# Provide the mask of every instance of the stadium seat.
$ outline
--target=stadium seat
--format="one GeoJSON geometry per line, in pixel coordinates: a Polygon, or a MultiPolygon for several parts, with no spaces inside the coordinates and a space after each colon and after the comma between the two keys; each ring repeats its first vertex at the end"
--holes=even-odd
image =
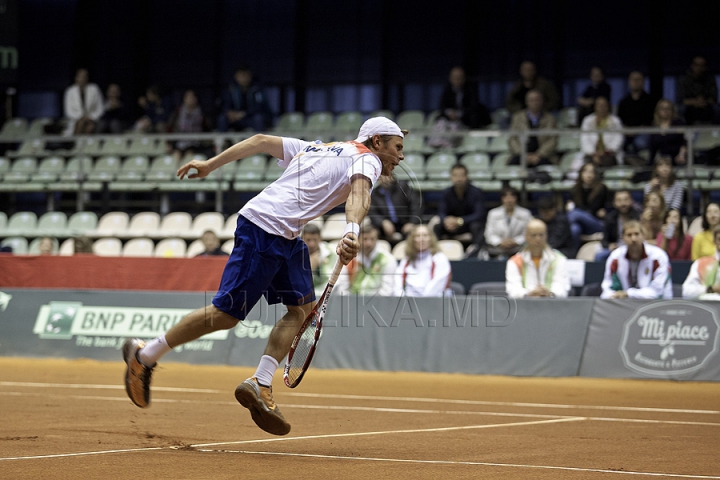
{"type": "Polygon", "coordinates": [[[132,138],[127,153],[129,155],[154,156],[165,154],[165,142],[160,140],[145,136],[132,138]]]}
{"type": "Polygon", "coordinates": [[[510,153],[500,153],[493,156],[491,168],[495,172],[506,170],[511,167],[508,163],[511,157],[510,153]]]}
{"type": "Polygon", "coordinates": [[[487,150],[489,143],[489,137],[485,136],[479,136],[473,132],[469,132],[463,135],[461,143],[456,150],[458,153],[479,152],[484,152],[487,150]]]}
{"type": "MultiPolygon", "coordinates": [[[[563,154],[560,160],[559,167],[560,170],[567,173],[567,172],[571,171],[574,164],[578,163],[578,157],[582,157],[583,153],[578,150],[574,151],[570,151],[563,154]]],[[[579,160],[579,163],[582,163],[582,160],[579,160]]]]}
{"type": "Polygon", "coordinates": [[[427,116],[425,122],[425,128],[428,129],[434,128],[433,127],[441,113],[441,110],[432,110],[427,116]]]}
{"type": "Polygon", "coordinates": [[[506,284],[505,282],[479,282],[471,285],[467,295],[475,295],[498,294],[505,294],[506,284]]]}
{"type": "Polygon", "coordinates": [[[453,153],[438,152],[431,155],[426,162],[425,168],[428,180],[449,180],[451,167],[457,163],[457,158],[453,153]]]}
{"type": "Polygon", "coordinates": [[[36,138],[23,141],[17,151],[8,151],[7,155],[12,157],[35,156],[42,156],[50,154],[45,149],[45,142],[42,140],[36,138]]]}
{"type": "Polygon", "coordinates": [[[185,257],[187,246],[185,240],[178,238],[166,238],[159,241],[155,248],[154,255],[155,257],[176,258],[181,258],[185,257]]]}
{"type": "Polygon", "coordinates": [[[97,213],[86,211],[84,212],[76,212],[70,217],[67,223],[67,230],[70,235],[84,235],[95,230],[97,226],[98,220],[97,213]]]}
{"type": "Polygon", "coordinates": [[[264,177],[265,171],[267,167],[267,157],[263,155],[259,154],[242,159],[238,162],[234,162],[237,166],[234,176],[234,180],[245,181],[261,181],[264,177]]]}
{"type": "Polygon", "coordinates": [[[510,112],[505,108],[498,108],[491,113],[491,119],[493,124],[499,128],[509,123],[511,116],[510,112]]]}
{"type": "Polygon", "coordinates": [[[0,180],[8,171],[9,173],[11,163],[9,159],[5,157],[0,157],[0,180]]]}
{"type": "Polygon", "coordinates": [[[66,236],[70,233],[67,228],[67,217],[65,213],[61,212],[47,212],[40,217],[37,224],[36,234],[40,236],[44,236],[61,237],[66,236]]]}
{"type": "Polygon", "coordinates": [[[120,171],[116,174],[116,180],[119,182],[133,182],[142,181],[146,173],[149,169],[149,160],[147,156],[143,155],[131,155],[133,156],[126,157],[122,164],[120,171]]]}
{"type": "Polygon", "coordinates": [[[716,130],[711,131],[707,131],[699,132],[696,138],[694,139],[693,146],[696,151],[704,151],[709,150],[715,147],[720,146],[720,131],[716,130]]]}
{"type": "Polygon", "coordinates": [[[230,254],[232,251],[234,247],[234,239],[229,239],[222,244],[221,249],[223,251],[226,253],[230,254]]]}
{"type": "Polygon", "coordinates": [[[148,238],[132,238],[122,247],[122,256],[131,257],[152,257],[154,252],[155,246],[152,240],[148,238]]]}
{"type": "Polygon", "coordinates": [[[37,215],[33,212],[26,211],[24,212],[18,212],[11,216],[8,221],[7,230],[3,233],[8,236],[32,236],[36,235],[37,223],[37,215]]]}
{"type": "MultiPolygon", "coordinates": [[[[39,237],[32,240],[29,245],[27,250],[27,254],[32,255],[36,255],[40,254],[40,250],[39,246],[41,242],[43,237],[39,237]]],[[[53,244],[53,254],[57,254],[59,250],[59,242],[56,238],[52,238],[53,244]]]]}
{"type": "Polygon", "coordinates": [[[19,183],[28,181],[32,175],[36,173],[37,169],[37,159],[34,157],[24,157],[15,160],[12,164],[9,172],[4,175],[3,180],[5,182],[19,183]]]}
{"type": "Polygon", "coordinates": [[[353,139],[357,137],[357,134],[363,122],[363,119],[361,113],[356,111],[350,111],[339,114],[336,119],[334,130],[339,134],[348,134],[348,138],[353,139]]]}
{"type": "Polygon", "coordinates": [[[593,297],[598,297],[602,294],[602,290],[601,283],[588,283],[582,287],[581,291],[580,296],[593,297]]]}
{"type": "Polygon", "coordinates": [[[321,230],[321,238],[325,241],[337,240],[343,237],[344,230],[347,223],[345,213],[339,213],[337,214],[333,214],[327,217],[321,230]]]}
{"type": "Polygon", "coordinates": [[[185,256],[188,258],[192,258],[204,252],[205,251],[205,247],[201,239],[195,239],[188,247],[185,256]]]}
{"type": "Polygon", "coordinates": [[[463,164],[468,170],[468,177],[472,180],[490,180],[492,177],[492,173],[490,170],[490,159],[488,155],[484,153],[467,153],[460,158],[459,163],[463,164]]]}
{"type": "Polygon", "coordinates": [[[305,121],[304,114],[300,112],[286,112],[280,116],[275,130],[281,132],[299,132],[303,130],[305,125],[305,121]]]}
{"type": "Polygon", "coordinates": [[[92,171],[93,165],[91,157],[84,155],[71,157],[68,162],[63,173],[60,176],[60,181],[65,182],[75,182],[86,178],[88,174],[92,171]]]}
{"type": "Polygon", "coordinates": [[[120,256],[122,252],[122,245],[121,241],[117,238],[102,238],[95,241],[93,245],[93,254],[100,256],[120,256]]]}
{"type": "Polygon", "coordinates": [[[108,155],[102,157],[97,160],[92,171],[88,176],[88,180],[91,181],[109,182],[114,180],[115,176],[121,171],[121,161],[119,157],[115,155],[108,155]]]}
{"type": "Polygon", "coordinates": [[[22,237],[9,237],[4,239],[0,242],[0,246],[3,247],[8,246],[12,248],[13,254],[18,255],[23,255],[27,253],[28,249],[28,243],[26,238],[22,237]]]}
{"type": "Polygon", "coordinates": [[[53,122],[52,118],[42,117],[41,118],[37,118],[30,123],[28,129],[26,136],[32,138],[41,136],[45,135],[45,127],[53,122]]]}
{"type": "Polygon", "coordinates": [[[76,145],[75,152],[80,153],[85,155],[96,156],[100,156],[102,152],[102,146],[101,141],[95,138],[90,137],[86,138],[80,139],[76,145]]]}
{"type": "Polygon", "coordinates": [[[316,112],[309,115],[306,122],[305,130],[309,132],[331,132],[333,129],[333,117],[332,113],[323,111],[324,112],[316,112]]]}
{"type": "Polygon", "coordinates": [[[150,169],[146,174],[146,180],[155,181],[170,181],[176,178],[176,172],[178,167],[177,160],[171,155],[160,155],[152,160],[150,169]]]}
{"type": "MultiPolygon", "coordinates": [[[[154,236],[158,233],[160,221],[160,217],[158,213],[154,212],[140,212],[132,217],[127,229],[126,236],[131,237],[135,237],[154,236]]],[[[116,234],[119,236],[124,236],[121,234],[116,234]]]]}
{"type": "MultiPolygon", "coordinates": [[[[225,226],[225,220],[222,214],[218,212],[205,212],[200,214],[193,220],[192,227],[188,238],[200,238],[205,231],[210,230],[215,232],[219,237],[225,226]]],[[[235,230],[234,225],[232,230],[233,234],[235,230]]]]}
{"type": "Polygon", "coordinates": [[[407,153],[396,169],[395,167],[394,173],[397,178],[407,180],[416,180],[420,181],[425,179],[425,160],[423,154],[407,153]]]}
{"type": "Polygon", "coordinates": [[[566,128],[578,126],[578,114],[577,107],[567,107],[561,109],[558,114],[557,121],[557,128],[566,128]]]}
{"type": "Polygon", "coordinates": [[[454,295],[465,295],[465,288],[463,284],[459,282],[451,282],[450,285],[451,290],[452,290],[454,295]]]}
{"type": "Polygon", "coordinates": [[[400,113],[397,117],[396,122],[401,129],[412,131],[413,130],[422,130],[425,126],[425,116],[424,112],[417,110],[408,110],[400,113]]]}
{"type": "Polygon", "coordinates": [[[426,145],[425,141],[425,137],[421,135],[410,133],[404,137],[403,148],[403,152],[418,153],[430,153],[434,151],[434,149],[426,145]]]}
{"type": "Polygon", "coordinates": [[[392,247],[390,243],[386,240],[382,239],[378,239],[376,243],[376,248],[385,252],[390,253],[392,252],[392,247]]]}
{"type": "Polygon", "coordinates": [[[120,136],[105,141],[102,146],[101,151],[102,155],[124,156],[128,154],[128,140],[125,136],[120,136]]]}
{"type": "Polygon", "coordinates": [[[4,212],[0,211],[0,232],[4,232],[7,227],[7,214],[4,212]]]}
{"type": "Polygon", "coordinates": [[[576,259],[583,260],[587,262],[594,262],[596,253],[603,247],[600,241],[591,241],[586,243],[580,247],[576,255],[576,259]]]}
{"type": "Polygon", "coordinates": [[[580,134],[575,132],[563,134],[558,136],[558,140],[556,150],[561,153],[572,151],[577,151],[581,149],[580,140],[580,134]]]}
{"type": "Polygon", "coordinates": [[[158,236],[163,237],[175,237],[187,235],[192,231],[192,218],[190,214],[186,212],[173,212],[163,216],[158,232],[158,236]]]}
{"type": "Polygon", "coordinates": [[[30,179],[34,182],[39,182],[48,183],[56,181],[63,172],[65,168],[65,159],[58,156],[52,156],[44,159],[40,162],[37,173],[31,175],[30,179]]]}
{"type": "Polygon", "coordinates": [[[508,152],[509,148],[508,144],[508,140],[510,136],[504,133],[492,138],[487,148],[487,153],[503,153],[508,152]]]}
{"type": "Polygon", "coordinates": [[[27,120],[23,118],[13,118],[7,120],[3,125],[2,130],[0,130],[0,140],[5,141],[9,141],[20,140],[26,136],[27,128],[27,120]]]}
{"type": "Polygon", "coordinates": [[[89,232],[90,235],[98,237],[104,236],[108,236],[110,237],[125,234],[129,221],[129,217],[127,212],[110,212],[104,215],[99,219],[96,230],[92,232],[89,232]]]}
{"type": "Polygon", "coordinates": [[[440,240],[438,243],[438,248],[447,256],[449,260],[453,261],[458,260],[462,260],[464,256],[464,250],[463,246],[461,242],[457,240],[440,240]]]}
{"type": "MultiPolygon", "coordinates": [[[[368,118],[372,118],[380,116],[385,117],[391,120],[395,120],[395,115],[392,111],[383,109],[379,109],[381,110],[376,110],[370,113],[370,114],[368,118]]],[[[403,128],[405,127],[400,127],[403,128]]]]}
{"type": "Polygon", "coordinates": [[[233,213],[235,214],[230,215],[225,222],[223,227],[219,234],[219,238],[234,238],[234,236],[237,226],[238,217],[238,213],[233,213]]]}
{"type": "Polygon", "coordinates": [[[406,240],[402,240],[393,247],[392,252],[391,252],[395,259],[399,261],[405,258],[406,240]]]}
{"type": "Polygon", "coordinates": [[[58,251],[58,255],[63,256],[70,256],[74,255],[74,242],[75,242],[74,238],[68,238],[61,243],[58,251]]]}

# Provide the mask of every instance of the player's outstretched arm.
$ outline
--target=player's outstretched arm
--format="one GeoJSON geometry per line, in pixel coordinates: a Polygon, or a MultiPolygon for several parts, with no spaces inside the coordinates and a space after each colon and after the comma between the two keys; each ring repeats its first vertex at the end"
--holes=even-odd
{"type": "Polygon", "coordinates": [[[218,155],[205,161],[193,160],[180,167],[177,172],[177,176],[182,179],[186,176],[191,169],[196,169],[197,173],[190,174],[187,178],[201,178],[205,177],[215,170],[230,162],[261,153],[265,153],[277,158],[283,158],[283,143],[281,137],[261,134],[257,134],[230,147],[218,155]]]}

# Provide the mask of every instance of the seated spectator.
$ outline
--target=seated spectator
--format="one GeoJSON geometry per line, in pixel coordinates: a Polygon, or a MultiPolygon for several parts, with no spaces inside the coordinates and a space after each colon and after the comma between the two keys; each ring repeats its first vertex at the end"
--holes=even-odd
{"type": "Polygon", "coordinates": [[[622,161],[622,147],[624,140],[623,134],[612,130],[622,129],[622,123],[618,117],[610,113],[610,106],[608,100],[604,97],[598,97],[595,101],[595,108],[594,113],[587,116],[582,122],[581,130],[607,130],[607,132],[589,132],[581,134],[581,149],[587,161],[592,161],[596,166],[603,167],[616,165],[622,161]]]}
{"type": "Polygon", "coordinates": [[[580,246],[580,235],[591,235],[602,232],[604,228],[603,220],[606,215],[606,208],[610,202],[610,193],[606,186],[601,180],[594,163],[586,163],[581,168],[576,182],[571,191],[571,200],[566,207],[568,212],[567,216],[570,226],[573,240],[576,248],[580,246]]]}
{"type": "Polygon", "coordinates": [[[707,62],[705,58],[701,56],[695,56],[692,61],[691,66],[685,76],[681,78],[677,98],[677,103],[683,107],[685,120],[688,125],[703,124],[709,124],[717,121],[716,116],[716,106],[718,98],[718,89],[714,75],[709,72],[707,68],[707,62]]]}
{"type": "MultiPolygon", "coordinates": [[[[653,133],[650,138],[650,149],[651,159],[655,159],[659,155],[666,156],[672,158],[675,165],[685,166],[687,162],[686,153],[687,152],[685,136],[681,133],[653,133]]],[[[678,126],[683,126],[684,122],[677,118],[677,112],[673,103],[666,99],[662,99],[656,104],[654,116],[653,125],[663,129],[678,126]]]]}
{"type": "Polygon", "coordinates": [[[546,231],[547,243],[551,248],[559,251],[568,258],[573,258],[577,249],[576,245],[571,234],[570,224],[565,214],[558,211],[557,201],[551,196],[540,197],[537,205],[539,217],[546,225],[546,231]]]}
{"type": "MultiPolygon", "coordinates": [[[[199,133],[210,130],[210,126],[207,118],[203,113],[198,101],[196,94],[193,90],[188,90],[184,93],[182,106],[181,104],[171,116],[168,123],[168,131],[172,133],[199,133]]],[[[180,140],[175,142],[173,147],[175,155],[181,158],[185,155],[194,153],[200,146],[199,141],[185,140],[180,140]]]]}
{"type": "Polygon", "coordinates": [[[525,101],[527,92],[531,90],[537,90],[543,95],[543,104],[546,111],[551,112],[557,110],[560,105],[560,101],[558,93],[553,84],[544,78],[537,75],[537,70],[535,64],[529,61],[524,61],[520,67],[520,74],[521,78],[514,84],[506,99],[506,108],[512,114],[520,110],[527,108],[525,101]]]}
{"type": "Polygon", "coordinates": [[[695,260],[691,266],[689,273],[682,286],[682,292],[683,298],[690,299],[711,300],[716,300],[720,299],[720,277],[718,277],[718,269],[720,257],[720,227],[715,227],[712,232],[714,238],[715,250],[713,254],[701,257],[695,260]]]}
{"type": "Polygon", "coordinates": [[[655,191],[659,193],[663,196],[668,209],[681,209],[684,195],[684,187],[681,183],[677,182],[673,169],[672,161],[670,157],[658,156],[655,161],[655,165],[651,180],[644,187],[644,194],[647,196],[651,191],[655,191]]]}
{"type": "Polygon", "coordinates": [[[218,130],[223,131],[241,131],[250,130],[258,132],[266,131],[272,124],[272,112],[266,95],[261,86],[253,82],[253,75],[249,67],[243,65],[237,68],[232,80],[223,94],[222,101],[222,112],[218,119],[218,130]]]}
{"type": "Polygon", "coordinates": [[[373,225],[378,229],[381,238],[395,244],[404,239],[413,227],[421,222],[422,199],[420,193],[415,190],[404,180],[398,180],[391,177],[381,176],[373,189],[368,216],[373,225]]]}
{"type": "MultiPolygon", "coordinates": [[[[543,110],[543,96],[538,90],[530,90],[526,95],[526,109],[516,112],[512,117],[510,130],[524,130],[551,129],[556,128],[555,117],[543,110]]],[[[556,153],[557,137],[552,135],[529,136],[525,146],[527,153],[527,167],[531,168],[540,165],[554,164],[557,160],[556,153]]],[[[519,165],[522,148],[519,137],[513,134],[508,141],[509,149],[512,156],[508,164],[519,165]]]]}
{"type": "Polygon", "coordinates": [[[406,256],[400,263],[394,276],[395,280],[395,286],[394,291],[396,296],[427,297],[439,297],[452,294],[449,287],[451,280],[451,265],[449,259],[437,246],[437,239],[430,229],[423,225],[416,225],[408,236],[406,248],[406,256]]]}
{"type": "Polygon", "coordinates": [[[563,298],[567,297],[571,287],[567,271],[566,258],[560,251],[551,248],[547,243],[548,235],[546,224],[541,220],[533,219],[528,222],[525,235],[526,245],[523,249],[508,259],[506,265],[506,291],[511,298],[538,297],[552,297],[563,298]]]}
{"type": "Polygon", "coordinates": [[[489,211],[485,231],[485,237],[487,251],[490,257],[503,259],[511,256],[518,252],[524,240],[524,235],[527,224],[532,217],[530,210],[517,205],[519,194],[517,190],[512,187],[504,187],[501,192],[501,199],[502,205],[489,211]]]}
{"type": "Polygon", "coordinates": [[[694,261],[705,256],[713,255],[715,250],[714,237],[713,232],[716,226],[720,225],[720,204],[711,201],[707,206],[703,215],[702,228],[704,229],[693,237],[691,259],[694,261]]]}
{"type": "Polygon", "coordinates": [[[55,255],[55,247],[54,242],[55,244],[54,238],[45,236],[47,237],[42,237],[38,245],[40,255],[55,255]]]}
{"type": "Polygon", "coordinates": [[[450,138],[446,133],[460,131],[468,129],[477,129],[489,125],[491,120],[488,108],[479,102],[477,94],[477,86],[467,83],[464,69],[460,67],[453,67],[450,72],[448,82],[445,86],[441,98],[439,108],[440,114],[433,128],[433,136],[427,144],[434,147],[455,147],[460,143],[461,137],[450,138]]]}
{"type": "Polygon", "coordinates": [[[680,260],[691,260],[691,255],[692,237],[684,232],[682,219],[679,210],[675,209],[671,209],[666,212],[663,225],[656,238],[656,245],[663,249],[668,255],[671,261],[680,260]]]}
{"type": "MultiPolygon", "coordinates": [[[[629,91],[625,97],[620,101],[618,108],[618,115],[624,127],[643,127],[652,125],[655,107],[655,103],[652,98],[644,89],[644,75],[638,71],[634,71],[630,73],[628,81],[629,91]]],[[[641,134],[639,135],[625,135],[624,149],[626,152],[635,154],[641,150],[649,149],[649,134],[641,134]]]]}
{"type": "Polygon", "coordinates": [[[94,254],[93,247],[93,241],[88,237],[83,235],[74,238],[73,247],[74,245],[74,254],[94,254]]]}
{"type": "Polygon", "coordinates": [[[654,245],[656,237],[660,233],[664,220],[667,209],[664,198],[658,191],[652,191],[645,196],[643,212],[640,219],[641,224],[645,230],[644,235],[648,237],[647,243],[654,245]]]}
{"type": "Polygon", "coordinates": [[[197,257],[212,256],[228,256],[228,253],[224,252],[221,248],[220,240],[213,230],[207,230],[201,235],[201,240],[204,246],[205,250],[201,253],[197,255],[197,257]]]}
{"type": "Polygon", "coordinates": [[[440,222],[434,226],[435,236],[439,239],[449,238],[454,239],[458,236],[469,232],[472,236],[471,244],[468,248],[468,255],[476,255],[485,242],[483,231],[485,224],[485,212],[483,204],[483,193],[469,182],[466,165],[456,164],[451,167],[451,178],[452,186],[444,190],[439,203],[438,210],[440,222]]]}
{"type": "Polygon", "coordinates": [[[303,229],[301,237],[306,244],[308,248],[314,288],[316,296],[321,296],[328,282],[337,259],[337,255],[334,249],[321,239],[321,233],[319,227],[314,224],[307,224],[303,229]]]}
{"type": "Polygon", "coordinates": [[[105,111],[98,123],[97,132],[102,133],[119,134],[124,132],[129,128],[130,114],[121,97],[121,91],[119,85],[113,83],[108,86],[106,93],[105,111]]]}
{"type": "Polygon", "coordinates": [[[75,77],[75,83],[66,89],[64,95],[64,112],[67,122],[64,135],[80,135],[93,133],[97,123],[104,113],[103,97],[100,89],[95,83],[89,83],[88,71],[83,68],[77,70],[75,77]]]}
{"type": "Polygon", "coordinates": [[[644,242],[643,229],[638,221],[628,221],[623,226],[623,232],[622,236],[624,244],[611,253],[606,263],[601,298],[607,299],[612,298],[673,299],[669,259],[665,251],[660,248],[644,242]]]}
{"type": "Polygon", "coordinates": [[[363,224],[360,229],[358,240],[360,244],[360,250],[356,258],[351,261],[344,269],[333,290],[341,294],[349,293],[354,295],[381,296],[393,296],[395,284],[395,272],[397,263],[393,255],[377,247],[378,229],[371,224],[363,224]]]}
{"type": "Polygon", "coordinates": [[[140,118],[136,121],[134,129],[139,132],[144,133],[165,133],[167,129],[168,109],[164,104],[161,97],[159,88],[153,85],[147,88],[144,96],[139,97],[138,104],[142,112],[140,118]]]}
{"type": "Polygon", "coordinates": [[[618,247],[623,245],[623,240],[620,234],[622,230],[622,225],[631,220],[639,221],[639,214],[635,209],[633,205],[633,200],[629,190],[619,190],[615,192],[613,203],[614,209],[607,213],[604,220],[604,235],[602,241],[602,249],[596,254],[595,261],[600,262],[605,262],[611,252],[615,251],[618,247]]]}
{"type": "Polygon", "coordinates": [[[603,97],[607,99],[611,98],[611,86],[606,82],[603,70],[598,66],[593,66],[590,71],[590,77],[591,83],[584,91],[577,101],[579,107],[578,112],[578,121],[581,122],[588,115],[594,112],[594,108],[595,100],[599,97],[603,97]]]}

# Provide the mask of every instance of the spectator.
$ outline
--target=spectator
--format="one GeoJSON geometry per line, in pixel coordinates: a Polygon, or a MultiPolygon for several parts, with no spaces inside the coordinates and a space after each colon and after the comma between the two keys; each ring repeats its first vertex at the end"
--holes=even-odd
{"type": "Polygon", "coordinates": [[[125,132],[129,125],[129,120],[130,116],[127,108],[122,101],[121,89],[118,84],[113,83],[108,86],[106,93],[107,98],[105,103],[104,112],[98,123],[98,132],[102,133],[119,134],[125,132]]]}
{"type": "Polygon", "coordinates": [[[546,239],[547,243],[552,249],[560,251],[564,256],[570,258],[574,257],[577,246],[572,236],[570,224],[565,214],[558,211],[557,204],[553,197],[549,196],[545,196],[538,200],[538,210],[540,219],[546,224],[546,239]]]}
{"type": "Polygon", "coordinates": [[[454,147],[459,143],[460,137],[451,139],[444,135],[448,132],[455,132],[467,129],[476,129],[489,125],[491,121],[489,111],[478,99],[476,86],[467,83],[464,69],[460,67],[453,67],[450,72],[448,82],[445,86],[441,97],[439,109],[440,114],[433,128],[433,136],[428,143],[434,147],[454,147]]]}
{"type": "Polygon", "coordinates": [[[490,257],[507,258],[518,252],[524,240],[524,235],[527,224],[532,217],[529,210],[517,205],[519,194],[517,190],[512,187],[504,187],[501,192],[501,199],[502,205],[489,211],[485,232],[485,240],[487,244],[487,251],[490,257]]]}
{"type": "MultiPolygon", "coordinates": [[[[555,117],[543,110],[543,96],[538,90],[529,90],[526,95],[526,109],[516,112],[512,117],[510,130],[524,130],[551,129],[556,128],[555,117]]],[[[528,168],[556,163],[556,155],[557,137],[552,135],[529,136],[525,146],[527,153],[527,164],[528,168]]],[[[509,164],[519,166],[522,147],[518,136],[514,135],[508,139],[509,150],[512,155],[509,164]]]]}
{"type": "Polygon", "coordinates": [[[228,256],[228,253],[222,250],[221,247],[220,240],[213,230],[207,230],[201,235],[201,240],[204,246],[205,250],[201,253],[195,257],[214,256],[228,256]]]}
{"type": "Polygon", "coordinates": [[[377,248],[378,234],[378,229],[371,224],[366,224],[360,227],[359,237],[360,249],[357,257],[348,264],[339,278],[335,286],[335,290],[340,293],[348,293],[356,295],[381,296],[389,296],[394,293],[395,281],[394,275],[397,265],[395,258],[388,252],[377,248]]]}
{"type": "Polygon", "coordinates": [[[45,236],[47,237],[42,237],[38,245],[39,251],[39,255],[55,255],[55,241],[53,238],[45,236]]]}
{"type": "Polygon", "coordinates": [[[548,236],[546,224],[541,220],[533,219],[528,222],[525,235],[526,246],[506,261],[506,291],[511,298],[538,297],[551,297],[566,298],[571,287],[567,271],[566,258],[562,253],[548,245],[548,236]]]}
{"type": "Polygon", "coordinates": [[[571,200],[566,207],[568,212],[567,216],[575,245],[579,248],[581,235],[591,235],[602,232],[604,228],[603,220],[606,215],[606,208],[610,201],[610,193],[606,186],[601,180],[594,163],[586,163],[581,168],[576,183],[571,191],[571,200]]]}
{"type": "Polygon", "coordinates": [[[605,216],[604,223],[604,233],[602,241],[602,249],[596,254],[595,261],[601,262],[605,262],[611,252],[615,251],[618,247],[623,245],[623,240],[620,234],[622,227],[626,222],[634,220],[639,221],[639,214],[634,208],[631,194],[629,190],[619,190],[615,192],[613,203],[614,209],[605,216]]]}
{"type": "Polygon", "coordinates": [[[669,260],[667,254],[661,248],[645,243],[641,225],[636,221],[629,221],[624,224],[622,237],[625,244],[611,253],[606,263],[601,298],[607,299],[612,298],[673,299],[669,260]]]}
{"type": "Polygon", "coordinates": [[[164,105],[161,97],[159,88],[154,85],[147,88],[144,96],[139,97],[138,101],[138,105],[142,111],[142,115],[136,122],[134,129],[139,132],[146,133],[164,133],[167,129],[168,110],[164,105]]]}
{"type": "Polygon", "coordinates": [[[684,232],[682,219],[679,210],[675,209],[671,209],[666,212],[663,225],[656,238],[656,245],[663,249],[668,255],[670,261],[681,260],[691,260],[691,255],[692,237],[684,232]]]}
{"type": "Polygon", "coordinates": [[[716,226],[720,225],[720,204],[711,201],[707,206],[703,215],[702,228],[704,229],[693,237],[691,259],[694,261],[705,256],[713,255],[715,248],[713,232],[716,226]]]}
{"type": "Polygon", "coordinates": [[[578,113],[578,121],[582,122],[583,119],[594,111],[595,100],[599,97],[603,97],[607,99],[611,98],[611,86],[606,82],[603,70],[598,66],[593,66],[590,71],[590,76],[591,84],[586,88],[581,96],[577,100],[579,108],[578,113]]]}
{"type": "Polygon", "coordinates": [[[313,276],[313,283],[316,296],[321,296],[329,279],[337,259],[337,255],[334,248],[322,241],[319,227],[314,224],[306,224],[302,231],[301,238],[307,244],[310,260],[310,266],[313,276]]]}
{"type": "Polygon", "coordinates": [[[456,164],[451,167],[451,178],[452,186],[446,189],[440,199],[438,210],[440,222],[434,226],[434,232],[437,239],[452,238],[469,232],[472,236],[471,244],[468,248],[468,255],[476,255],[485,242],[483,231],[485,219],[485,213],[483,205],[483,195],[481,190],[469,183],[466,165],[456,164]]]}
{"type": "Polygon", "coordinates": [[[64,95],[64,111],[67,122],[66,129],[63,135],[80,135],[93,133],[95,129],[97,121],[102,117],[104,110],[102,93],[99,87],[93,83],[89,83],[89,75],[86,69],[82,68],[77,70],[75,77],[75,83],[66,89],[64,95]]]}
{"type": "Polygon", "coordinates": [[[415,190],[405,181],[386,176],[381,176],[372,192],[370,209],[368,215],[373,225],[378,229],[381,237],[393,245],[404,239],[414,225],[421,223],[422,198],[419,192],[415,190]]]}
{"type": "MultiPolygon", "coordinates": [[[[655,103],[652,98],[644,89],[644,75],[638,71],[634,71],[630,73],[628,80],[629,91],[625,97],[620,101],[618,108],[618,116],[625,127],[642,127],[652,125],[654,113],[655,103]]],[[[642,134],[638,135],[625,135],[624,151],[631,153],[635,153],[649,148],[649,134],[642,134]]]]}
{"type": "Polygon", "coordinates": [[[237,131],[252,130],[258,132],[266,131],[272,124],[272,112],[265,92],[259,85],[253,82],[253,75],[249,67],[243,65],[236,69],[233,79],[223,94],[222,101],[222,112],[218,119],[218,127],[220,131],[237,131]]]}
{"type": "MultiPolygon", "coordinates": [[[[687,163],[686,152],[686,141],[685,136],[681,133],[653,133],[650,138],[650,147],[651,159],[655,159],[658,154],[672,158],[675,165],[684,165],[687,163]]],[[[664,129],[677,126],[683,126],[684,124],[677,116],[675,105],[667,99],[660,99],[656,105],[654,114],[653,125],[664,129]]]]}
{"type": "Polygon", "coordinates": [[[705,58],[701,56],[695,56],[692,61],[691,66],[685,76],[681,78],[677,98],[677,103],[683,107],[685,120],[688,125],[713,123],[716,119],[715,109],[718,97],[718,90],[715,78],[707,69],[707,62],[705,58]]]}
{"type": "Polygon", "coordinates": [[[656,191],[652,191],[645,196],[644,203],[644,209],[640,221],[641,224],[645,230],[643,235],[648,237],[647,243],[654,245],[657,236],[661,230],[667,209],[663,195],[656,191]]]}
{"type": "Polygon", "coordinates": [[[520,74],[521,78],[514,84],[506,99],[506,108],[512,114],[522,109],[528,108],[525,102],[527,92],[531,90],[538,90],[543,96],[543,103],[545,110],[551,112],[557,110],[560,105],[559,97],[557,91],[551,82],[537,75],[537,70],[535,64],[529,61],[524,61],[520,67],[520,74]]]}
{"type": "Polygon", "coordinates": [[[712,254],[696,259],[691,266],[690,270],[682,286],[682,297],[688,299],[707,299],[718,300],[720,292],[720,279],[718,276],[718,268],[720,257],[720,227],[715,227],[712,232],[714,240],[715,250],[712,254]]]}
{"type": "Polygon", "coordinates": [[[670,157],[658,156],[655,161],[655,165],[651,180],[644,187],[644,192],[646,196],[652,191],[657,191],[663,196],[668,209],[681,209],[684,195],[684,189],[683,185],[676,181],[676,178],[672,168],[672,161],[670,157]]]}
{"type": "Polygon", "coordinates": [[[424,225],[416,225],[408,236],[406,248],[406,256],[401,262],[395,274],[395,296],[428,297],[440,297],[446,294],[451,294],[449,287],[451,280],[451,265],[449,259],[437,246],[437,239],[430,229],[424,225]]]}
{"type": "Polygon", "coordinates": [[[594,113],[587,116],[582,122],[581,130],[607,130],[607,132],[589,132],[581,134],[581,149],[587,161],[591,161],[600,167],[614,166],[622,161],[622,147],[624,139],[623,134],[612,130],[622,129],[622,123],[618,117],[610,113],[610,106],[608,100],[604,97],[599,97],[595,100],[594,113]]]}
{"type": "MultiPolygon", "coordinates": [[[[196,95],[193,90],[188,90],[184,93],[182,105],[174,112],[169,121],[169,132],[178,133],[199,133],[210,130],[208,119],[204,116],[196,95]]],[[[180,158],[187,154],[192,154],[200,147],[200,143],[196,141],[184,140],[180,140],[174,143],[174,154],[180,158]]]]}
{"type": "Polygon", "coordinates": [[[93,247],[93,241],[88,237],[83,235],[74,238],[73,247],[74,245],[74,254],[94,254],[93,247]]]}

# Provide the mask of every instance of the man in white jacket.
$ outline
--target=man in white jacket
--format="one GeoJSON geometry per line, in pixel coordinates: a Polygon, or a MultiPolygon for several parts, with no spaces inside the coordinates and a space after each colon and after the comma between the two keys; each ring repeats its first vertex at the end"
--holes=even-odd
{"type": "Polygon", "coordinates": [[[716,251],[714,255],[702,257],[693,262],[687,277],[682,286],[682,290],[683,298],[690,299],[713,300],[720,300],[720,276],[718,276],[718,270],[720,263],[720,226],[713,228],[713,235],[716,251]]]}
{"type": "Polygon", "coordinates": [[[624,223],[622,237],[625,245],[619,247],[611,253],[606,263],[601,298],[607,299],[614,298],[669,299],[673,298],[669,259],[665,251],[658,247],[645,243],[642,228],[638,221],[633,220],[624,223]]]}
{"type": "Polygon", "coordinates": [[[102,93],[99,87],[95,84],[88,81],[88,73],[86,69],[82,68],[77,71],[75,78],[75,83],[67,88],[64,95],[64,113],[67,121],[67,125],[63,135],[67,136],[93,133],[96,123],[102,116],[104,112],[104,103],[102,93]]]}
{"type": "Polygon", "coordinates": [[[566,298],[571,287],[567,269],[567,259],[562,253],[549,247],[547,243],[547,228],[543,220],[531,219],[527,225],[525,237],[527,244],[522,250],[508,259],[506,266],[506,291],[511,298],[538,297],[553,297],[566,298]]]}

